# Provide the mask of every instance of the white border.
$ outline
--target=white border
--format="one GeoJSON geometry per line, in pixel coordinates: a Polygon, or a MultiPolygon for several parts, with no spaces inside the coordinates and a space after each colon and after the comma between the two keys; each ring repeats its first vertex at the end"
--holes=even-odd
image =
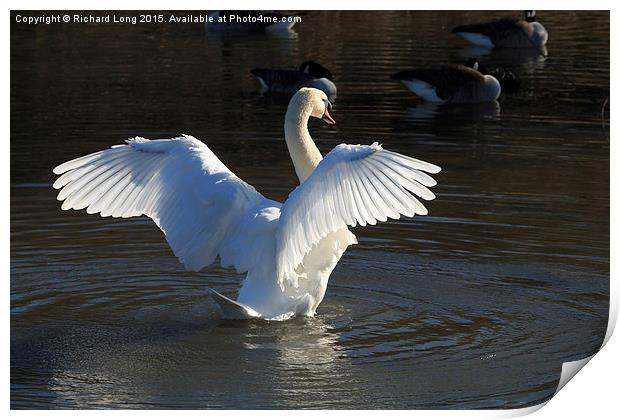
{"type": "MultiPolygon", "coordinates": [[[[173,5],[176,10],[260,9],[305,10],[410,10],[521,10],[525,9],[554,10],[612,10],[611,19],[613,25],[615,12],[613,7],[617,2],[595,0],[586,2],[570,1],[504,2],[490,1],[446,1],[420,2],[385,0],[379,2],[349,3],[339,0],[315,0],[311,2],[273,1],[252,2],[235,0],[223,1],[184,1],[140,0],[131,2],[115,0],[86,2],[76,1],[58,1],[52,4],[41,1],[7,1],[9,9],[22,10],[106,10],[164,10],[173,5]]],[[[397,418],[409,418],[413,415],[423,418],[501,418],[518,416],[537,411],[531,418],[551,418],[582,419],[586,416],[593,418],[609,418],[611,413],[618,413],[616,400],[619,368],[618,357],[620,346],[616,337],[608,341],[616,321],[618,308],[617,266],[616,259],[611,258],[611,285],[610,322],[605,340],[606,344],[604,350],[593,357],[587,368],[546,404],[530,408],[514,410],[460,411],[389,411],[386,415],[397,418]],[[535,411],[546,405],[543,410],[535,411]]],[[[11,416],[25,418],[44,416],[52,418],[62,418],[78,416],[107,417],[111,415],[132,418],[146,416],[157,419],[173,416],[249,416],[256,418],[282,419],[292,415],[291,411],[239,411],[235,412],[197,411],[99,411],[84,411],[10,411],[11,416]]],[[[3,175],[2,196],[7,198],[2,210],[5,222],[2,229],[5,238],[10,238],[9,229],[10,212],[9,191],[9,154],[5,152],[1,158],[3,175]]],[[[5,309],[4,338],[2,352],[5,361],[4,408],[9,409],[10,392],[9,341],[10,321],[9,310],[5,309]]],[[[354,412],[336,411],[309,412],[297,411],[293,415],[301,419],[310,419],[316,416],[338,418],[352,414],[359,419],[373,419],[379,414],[375,411],[358,411],[354,412]]],[[[10,139],[9,126],[9,66],[3,65],[2,70],[5,82],[2,87],[5,99],[2,119],[6,134],[10,139]]],[[[617,193],[617,170],[611,165],[610,205],[612,209],[617,193]]],[[[611,218],[611,255],[617,254],[614,238],[618,238],[618,224],[611,218]]],[[[10,243],[5,239],[4,272],[10,277],[10,243]]],[[[10,25],[6,25],[3,47],[4,57],[8,57],[10,49],[10,25]]],[[[618,46],[612,24],[611,35],[611,69],[615,68],[615,55],[614,46],[618,46]]],[[[5,301],[9,303],[10,283],[8,277],[5,283],[5,301]]],[[[611,148],[611,162],[617,162],[615,148],[611,148]]],[[[610,104],[617,97],[612,86],[610,104]]]]}

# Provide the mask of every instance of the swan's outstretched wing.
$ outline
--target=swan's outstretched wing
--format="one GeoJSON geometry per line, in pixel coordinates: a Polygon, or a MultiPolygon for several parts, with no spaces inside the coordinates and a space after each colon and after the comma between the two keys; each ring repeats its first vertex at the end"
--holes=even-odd
{"type": "Polygon", "coordinates": [[[104,217],[127,217],[148,215],[165,234],[170,247],[187,269],[198,270],[212,263],[225,245],[226,236],[239,219],[264,198],[254,188],[237,177],[224,165],[206,145],[193,137],[187,135],[172,139],[150,140],[136,137],[127,141],[127,145],[120,145],[63,163],[54,169],[54,173],[61,175],[52,186],[61,190],[57,199],[63,201],[62,210],[86,208],[88,213],[99,213],[104,217]]]}
{"type": "Polygon", "coordinates": [[[332,150],[320,163],[308,179],[292,192],[282,207],[277,236],[278,282],[282,285],[285,279],[295,284],[295,270],[312,247],[329,234],[347,226],[374,224],[378,221],[385,221],[389,218],[397,219],[402,215],[427,214],[427,209],[413,194],[426,200],[432,200],[436,196],[427,188],[436,185],[436,181],[424,172],[435,173],[441,171],[438,166],[383,149],[379,144],[375,143],[370,146],[350,145],[341,144],[332,150]]]}

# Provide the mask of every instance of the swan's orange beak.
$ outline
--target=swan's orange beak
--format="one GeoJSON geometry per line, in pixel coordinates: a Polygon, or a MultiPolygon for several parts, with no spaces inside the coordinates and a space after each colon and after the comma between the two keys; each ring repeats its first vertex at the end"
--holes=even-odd
{"type": "Polygon", "coordinates": [[[336,123],[336,122],[332,117],[330,114],[328,109],[326,107],[326,109],[322,117],[322,120],[326,122],[327,124],[331,125],[335,125],[336,123]]]}

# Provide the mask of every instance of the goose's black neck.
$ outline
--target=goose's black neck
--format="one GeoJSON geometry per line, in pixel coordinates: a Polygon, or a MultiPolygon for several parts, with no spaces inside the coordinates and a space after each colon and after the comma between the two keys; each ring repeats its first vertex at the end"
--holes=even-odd
{"type": "Polygon", "coordinates": [[[529,10],[525,11],[525,18],[526,22],[535,22],[536,20],[536,12],[533,10],[529,10]]]}

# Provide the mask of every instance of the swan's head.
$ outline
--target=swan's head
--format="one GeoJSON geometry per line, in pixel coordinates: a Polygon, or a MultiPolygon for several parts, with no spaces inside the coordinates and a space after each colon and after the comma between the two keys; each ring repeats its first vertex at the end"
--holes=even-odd
{"type": "Polygon", "coordinates": [[[295,93],[289,104],[289,110],[299,114],[307,113],[310,117],[320,118],[328,124],[332,125],[336,123],[330,114],[332,109],[332,105],[324,91],[314,88],[302,88],[295,93]]]}

